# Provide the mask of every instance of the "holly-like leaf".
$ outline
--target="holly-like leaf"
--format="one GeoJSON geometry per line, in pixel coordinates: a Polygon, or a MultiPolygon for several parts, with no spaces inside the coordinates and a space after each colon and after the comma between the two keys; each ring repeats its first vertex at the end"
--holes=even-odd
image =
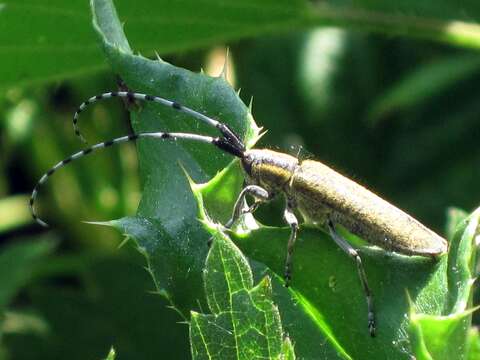
{"type": "Polygon", "coordinates": [[[458,223],[457,229],[450,247],[448,273],[448,280],[449,290],[445,309],[441,315],[432,315],[424,314],[421,309],[412,309],[411,315],[410,332],[414,353],[418,359],[444,359],[465,358],[468,351],[468,338],[471,324],[472,304],[472,289],[475,278],[476,255],[475,246],[476,238],[479,234],[479,227],[480,209],[476,209],[469,217],[458,223]]]}
{"type": "MultiPolygon", "coordinates": [[[[195,309],[202,300],[201,274],[206,256],[209,235],[197,220],[197,207],[181,164],[196,181],[206,181],[229,163],[232,158],[208,144],[190,143],[186,141],[171,141],[148,139],[138,141],[138,150],[143,192],[137,215],[110,223],[134,238],[148,259],[148,269],[153,275],[159,291],[170,299],[187,318],[191,309],[195,309]]],[[[161,60],[152,60],[133,54],[125,37],[114,7],[110,1],[92,1],[93,22],[114,72],[121,78],[130,89],[167,98],[215,118],[222,119],[242,137],[246,143],[252,143],[259,133],[248,110],[234,90],[222,76],[212,77],[177,68],[161,60]]],[[[136,133],[150,131],[175,131],[219,135],[216,130],[201,124],[191,117],[164,106],[149,103],[139,105],[140,109],[131,112],[133,127],[136,133]]],[[[241,187],[241,181],[234,186],[241,187]]]]}
{"type": "Polygon", "coordinates": [[[193,359],[276,359],[295,358],[293,348],[289,340],[283,340],[284,335],[278,310],[272,300],[272,289],[269,276],[264,277],[259,284],[253,287],[253,275],[247,260],[229,238],[217,230],[213,239],[213,244],[207,258],[204,274],[205,290],[208,304],[211,314],[200,314],[193,311],[191,316],[190,333],[192,353],[193,359]]]}

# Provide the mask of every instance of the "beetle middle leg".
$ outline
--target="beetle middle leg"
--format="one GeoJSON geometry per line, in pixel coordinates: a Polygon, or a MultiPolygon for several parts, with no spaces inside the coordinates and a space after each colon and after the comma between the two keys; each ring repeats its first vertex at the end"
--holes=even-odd
{"type": "Polygon", "coordinates": [[[354,259],[356,263],[358,272],[362,285],[364,292],[366,296],[368,312],[368,326],[370,334],[373,338],[375,335],[376,327],[372,294],[368,284],[366,274],[359,254],[341,235],[336,232],[333,222],[329,219],[327,222],[328,229],[332,238],[341,249],[345,251],[348,255],[354,259]]]}
{"type": "Polygon", "coordinates": [[[292,276],[292,267],[293,263],[292,259],[295,241],[296,241],[298,230],[299,225],[298,224],[298,220],[295,215],[293,211],[293,207],[291,201],[287,201],[287,205],[284,211],[284,219],[291,228],[290,236],[288,241],[287,250],[287,256],[285,264],[285,271],[284,276],[285,282],[285,286],[288,287],[292,276]]]}

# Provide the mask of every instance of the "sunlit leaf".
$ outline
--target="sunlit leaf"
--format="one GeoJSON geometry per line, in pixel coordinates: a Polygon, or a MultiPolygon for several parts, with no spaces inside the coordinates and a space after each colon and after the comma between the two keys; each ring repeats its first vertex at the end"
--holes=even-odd
{"type": "Polygon", "coordinates": [[[272,289],[269,277],[265,277],[259,284],[253,287],[253,275],[246,259],[228,237],[219,232],[214,236],[212,245],[207,258],[204,273],[204,281],[207,300],[211,314],[201,314],[193,312],[191,316],[190,335],[193,359],[224,359],[228,358],[247,359],[259,358],[276,359],[295,358],[293,348],[289,340],[283,340],[284,335],[278,310],[272,300],[272,289]]]}

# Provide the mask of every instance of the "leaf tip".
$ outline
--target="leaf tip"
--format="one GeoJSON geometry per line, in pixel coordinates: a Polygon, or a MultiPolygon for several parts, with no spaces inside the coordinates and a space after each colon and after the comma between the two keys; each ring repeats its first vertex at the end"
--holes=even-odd
{"type": "Polygon", "coordinates": [[[188,172],[181,161],[178,161],[178,164],[184,173],[186,177],[190,187],[193,192],[199,191],[199,190],[201,187],[202,186],[196,183],[195,182],[189,174],[188,172]]]}
{"type": "Polygon", "coordinates": [[[253,96],[251,96],[248,107],[249,113],[252,114],[253,110],[253,96]]]}
{"type": "Polygon", "coordinates": [[[223,78],[224,80],[228,82],[228,75],[229,57],[229,49],[227,46],[226,50],[224,63],[221,71],[218,77],[223,78]]]}
{"type": "Polygon", "coordinates": [[[156,50],[154,51],[157,61],[161,63],[162,63],[164,62],[162,58],[161,58],[159,54],[156,50]]]}
{"type": "Polygon", "coordinates": [[[118,225],[116,221],[115,220],[105,221],[84,221],[82,220],[81,222],[86,224],[95,225],[106,226],[113,227],[117,227],[118,225]]]}

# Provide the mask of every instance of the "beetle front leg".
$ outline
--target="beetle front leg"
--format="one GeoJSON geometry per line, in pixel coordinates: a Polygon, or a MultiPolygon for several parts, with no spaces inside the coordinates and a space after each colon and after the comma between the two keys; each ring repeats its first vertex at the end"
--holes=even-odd
{"type": "MultiPolygon", "coordinates": [[[[235,203],[233,212],[232,217],[228,220],[224,226],[225,229],[231,229],[234,224],[239,220],[242,215],[249,213],[253,213],[258,207],[262,203],[268,201],[272,199],[272,195],[268,193],[265,189],[259,186],[255,185],[248,185],[243,188],[238,197],[235,203]],[[250,195],[255,198],[255,202],[249,207],[246,201],[246,195],[250,195]]],[[[210,237],[207,242],[207,246],[210,247],[212,243],[213,237],[210,237]]]]}
{"type": "Polygon", "coordinates": [[[367,280],[366,274],[359,254],[341,235],[336,232],[333,222],[328,219],[327,224],[330,234],[332,238],[340,248],[346,252],[349,256],[355,260],[357,267],[359,278],[360,278],[367,302],[368,314],[368,326],[370,334],[373,338],[375,336],[376,326],[374,310],[373,299],[367,280]]]}
{"type": "Polygon", "coordinates": [[[239,220],[242,215],[249,213],[253,213],[258,207],[262,203],[270,200],[272,197],[265,189],[259,186],[255,185],[248,185],[241,191],[235,203],[231,219],[225,224],[225,228],[229,229],[239,220]],[[249,207],[246,201],[246,195],[250,195],[255,198],[254,204],[249,207]]]}

